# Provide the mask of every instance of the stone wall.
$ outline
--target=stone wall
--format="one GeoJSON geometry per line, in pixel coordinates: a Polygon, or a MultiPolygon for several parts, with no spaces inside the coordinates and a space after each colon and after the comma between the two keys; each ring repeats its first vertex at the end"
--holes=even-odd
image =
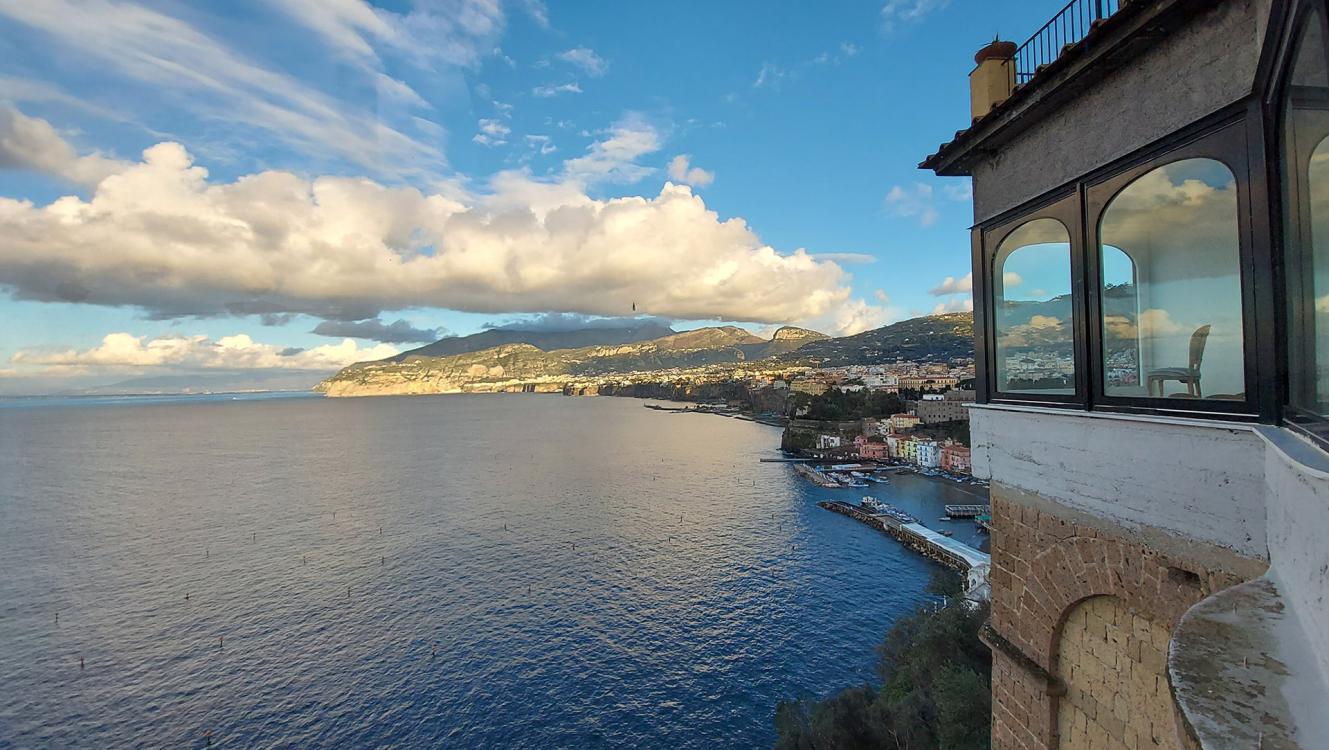
{"type": "Polygon", "coordinates": [[[1115,596],[1095,596],[1081,601],[1070,610],[1061,628],[1054,674],[1066,685],[1066,693],[1057,699],[1057,730],[1063,747],[1123,750],[1130,748],[1182,748],[1182,732],[1169,690],[1166,665],[1170,633],[1144,613],[1133,610],[1115,596]]]}
{"type": "Polygon", "coordinates": [[[996,482],[992,486],[993,682],[993,748],[1122,747],[1185,747],[1186,739],[1168,689],[1164,654],[1173,629],[1188,608],[1214,592],[1250,578],[1264,563],[1219,555],[1188,555],[1186,546],[1165,551],[1126,527],[1112,528],[1074,508],[996,482]],[[1063,735],[1064,731],[1096,740],[1089,745],[1063,735]]]}

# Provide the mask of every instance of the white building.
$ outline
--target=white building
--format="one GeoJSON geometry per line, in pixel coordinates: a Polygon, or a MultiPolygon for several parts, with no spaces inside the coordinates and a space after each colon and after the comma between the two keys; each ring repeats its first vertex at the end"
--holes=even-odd
{"type": "Polygon", "coordinates": [[[937,468],[940,464],[940,447],[935,441],[929,440],[917,441],[917,462],[920,466],[928,468],[937,468]]]}
{"type": "Polygon", "coordinates": [[[841,437],[837,435],[820,434],[817,440],[817,448],[822,450],[833,449],[841,447],[841,437]]]}

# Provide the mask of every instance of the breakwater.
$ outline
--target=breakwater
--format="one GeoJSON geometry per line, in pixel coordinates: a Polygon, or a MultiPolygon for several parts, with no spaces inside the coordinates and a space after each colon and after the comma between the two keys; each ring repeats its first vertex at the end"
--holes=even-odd
{"type": "Polygon", "coordinates": [[[848,516],[879,530],[896,539],[909,548],[929,558],[961,572],[967,572],[972,568],[991,564],[989,555],[914,522],[907,522],[888,514],[872,512],[865,508],[840,501],[823,501],[818,503],[818,507],[848,516]]]}

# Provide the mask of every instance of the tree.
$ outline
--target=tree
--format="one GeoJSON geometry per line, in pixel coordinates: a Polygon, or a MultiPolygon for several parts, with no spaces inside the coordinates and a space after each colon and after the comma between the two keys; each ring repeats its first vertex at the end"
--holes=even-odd
{"type": "Polygon", "coordinates": [[[945,749],[950,750],[985,749],[990,747],[991,653],[977,636],[988,615],[988,605],[976,605],[962,598],[962,581],[953,574],[934,575],[928,591],[945,599],[946,605],[924,605],[895,622],[878,648],[880,687],[863,686],[846,689],[820,702],[806,698],[780,703],[774,720],[779,736],[776,747],[782,750],[847,750],[882,747],[914,750],[945,749]]]}

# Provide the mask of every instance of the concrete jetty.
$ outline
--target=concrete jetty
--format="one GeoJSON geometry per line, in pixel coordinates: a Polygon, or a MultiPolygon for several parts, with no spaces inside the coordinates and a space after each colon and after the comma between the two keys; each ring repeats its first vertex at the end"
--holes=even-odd
{"type": "Polygon", "coordinates": [[[961,572],[981,571],[985,580],[987,570],[990,566],[990,555],[982,552],[932,530],[916,522],[907,522],[891,515],[873,512],[866,508],[839,501],[823,501],[818,503],[819,507],[848,516],[886,533],[919,553],[961,572]]]}

